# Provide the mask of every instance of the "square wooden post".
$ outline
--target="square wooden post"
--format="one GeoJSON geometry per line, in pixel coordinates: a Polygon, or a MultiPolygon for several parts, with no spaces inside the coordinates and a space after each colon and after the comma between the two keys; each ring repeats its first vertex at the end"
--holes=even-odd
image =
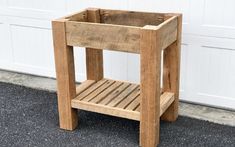
{"type": "MultiPolygon", "coordinates": [[[[95,80],[97,81],[102,79],[103,77],[103,50],[90,48],[86,48],[86,60],[87,78],[89,80],[95,80]]],[[[95,8],[90,8],[88,9],[87,10],[87,21],[90,22],[100,23],[100,10],[95,8]]]]}
{"type": "Polygon", "coordinates": [[[54,47],[54,52],[56,68],[57,85],[58,93],[57,91],[58,99],[58,108],[59,114],[60,128],[68,130],[72,130],[76,128],[78,119],[77,112],[77,110],[72,108],[71,105],[71,99],[75,98],[76,94],[75,75],[74,64],[73,47],[69,46],[68,47],[66,41],[65,22],[66,20],[61,19],[63,20],[57,20],[52,22],[54,47]]]}
{"type": "Polygon", "coordinates": [[[182,20],[182,15],[178,15],[177,20],[178,18],[177,24],[177,40],[164,50],[163,67],[164,71],[163,72],[163,91],[166,92],[170,92],[174,93],[175,100],[163,114],[161,117],[162,120],[169,121],[175,121],[178,117],[179,94],[180,71],[181,43],[182,20]]]}
{"type": "Polygon", "coordinates": [[[160,115],[160,82],[161,60],[161,52],[160,41],[157,26],[146,26],[141,29],[140,46],[141,73],[141,99],[140,103],[141,107],[140,114],[140,146],[145,147],[155,147],[159,142],[160,115]]]}

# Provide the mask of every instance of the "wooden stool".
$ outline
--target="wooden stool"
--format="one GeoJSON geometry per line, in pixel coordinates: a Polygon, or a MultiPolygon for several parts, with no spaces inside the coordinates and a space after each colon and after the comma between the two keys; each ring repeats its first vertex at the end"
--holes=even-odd
{"type": "Polygon", "coordinates": [[[54,44],[54,48],[58,91],[58,103],[60,126],[61,129],[71,130],[75,129],[78,123],[78,118],[76,109],[80,109],[110,115],[140,121],[140,145],[144,147],[155,147],[159,142],[159,137],[160,119],[168,121],[175,121],[178,116],[180,57],[181,40],[182,14],[162,13],[136,12],[130,11],[89,8],[78,13],[52,21],[54,44]],[[140,55],[141,71],[141,79],[140,85],[127,82],[111,80],[103,78],[103,49],[141,54],[140,55]],[[87,80],[82,82],[77,88],[75,84],[75,74],[74,65],[73,46],[86,47],[86,53],[87,80]],[[161,73],[161,58],[163,58],[163,88],[160,87],[161,73]]]}

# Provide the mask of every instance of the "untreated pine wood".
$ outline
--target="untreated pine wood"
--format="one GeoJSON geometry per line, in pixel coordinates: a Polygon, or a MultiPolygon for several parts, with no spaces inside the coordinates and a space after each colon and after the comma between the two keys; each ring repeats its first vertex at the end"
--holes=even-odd
{"type": "Polygon", "coordinates": [[[164,68],[163,81],[163,91],[170,92],[174,93],[175,100],[162,116],[161,119],[163,120],[170,121],[174,121],[177,119],[178,115],[179,95],[180,67],[180,59],[181,41],[182,21],[182,15],[178,15],[177,18],[177,41],[176,41],[166,49],[164,51],[164,65],[163,70],[164,68]]]}
{"type": "Polygon", "coordinates": [[[161,49],[159,44],[161,44],[159,36],[158,28],[155,26],[145,26],[141,31],[140,51],[141,69],[141,92],[140,111],[141,115],[140,124],[140,146],[145,147],[155,147],[159,142],[160,115],[160,74],[161,64],[160,66],[161,58],[161,49]]]}
{"type": "MultiPolygon", "coordinates": [[[[93,48],[86,48],[86,61],[87,79],[90,80],[95,80],[97,81],[103,78],[103,52],[102,50],[98,50],[93,48]]],[[[94,22],[98,23],[100,22],[100,18],[99,9],[88,9],[87,12],[87,21],[90,22],[94,22]]]]}
{"type": "Polygon", "coordinates": [[[73,49],[71,46],[67,46],[66,40],[65,25],[65,20],[57,20],[52,22],[53,33],[54,49],[55,60],[56,68],[57,86],[58,92],[57,91],[58,99],[58,108],[59,112],[60,128],[68,130],[72,130],[76,128],[78,119],[77,115],[76,110],[71,107],[71,99],[73,99],[76,95],[75,77],[74,64],[73,49]]]}

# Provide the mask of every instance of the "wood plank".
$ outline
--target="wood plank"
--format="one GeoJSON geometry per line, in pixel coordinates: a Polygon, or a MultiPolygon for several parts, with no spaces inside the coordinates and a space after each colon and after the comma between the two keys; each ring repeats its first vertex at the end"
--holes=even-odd
{"type": "Polygon", "coordinates": [[[132,92],[139,86],[135,84],[131,84],[130,86],[123,91],[118,96],[113,99],[112,100],[111,102],[106,105],[113,107],[117,105],[118,104],[129,95],[132,93],[130,92],[132,92]]]}
{"type": "Polygon", "coordinates": [[[141,31],[140,51],[141,69],[141,104],[140,109],[141,107],[140,134],[140,146],[147,147],[152,147],[156,146],[159,142],[160,115],[160,89],[161,57],[161,47],[159,46],[160,42],[160,35],[158,31],[158,27],[150,26],[145,26],[141,31]]]}
{"type": "MultiPolygon", "coordinates": [[[[102,79],[103,77],[103,52],[104,51],[91,48],[86,48],[86,67],[87,79],[91,80],[95,80],[97,81],[102,79]]],[[[88,22],[92,22],[99,23],[100,22],[100,18],[99,9],[88,9],[87,12],[87,20],[88,22]]]]}
{"type": "Polygon", "coordinates": [[[94,91],[92,92],[81,100],[83,101],[87,101],[87,102],[93,99],[94,98],[106,89],[114,83],[116,81],[110,80],[108,80],[108,81],[94,91]]]}
{"type": "Polygon", "coordinates": [[[57,87],[58,104],[59,118],[60,128],[68,130],[72,130],[76,128],[78,122],[77,111],[71,107],[71,99],[73,99],[76,95],[75,74],[74,65],[73,48],[69,46],[66,45],[65,21],[63,20],[57,20],[52,22],[53,40],[54,44],[54,52],[56,69],[57,87]]]}
{"type": "Polygon", "coordinates": [[[114,84],[109,87],[104,91],[97,96],[89,102],[93,103],[98,103],[102,100],[117,88],[122,84],[122,82],[116,81],[114,84]]]}
{"type": "Polygon", "coordinates": [[[135,111],[141,112],[140,111],[140,105],[138,105],[138,106],[135,111]]]}
{"type": "Polygon", "coordinates": [[[166,92],[165,92],[161,95],[160,100],[160,116],[163,114],[172,103],[174,100],[174,93],[166,92]]]}
{"type": "Polygon", "coordinates": [[[76,87],[76,95],[79,95],[80,94],[92,85],[97,81],[94,80],[87,80],[81,83],[81,84],[76,87]]]}
{"type": "Polygon", "coordinates": [[[138,106],[140,103],[140,95],[138,96],[124,109],[129,110],[130,110],[134,111],[138,106]]]}
{"type": "Polygon", "coordinates": [[[135,53],[139,53],[140,29],[139,27],[133,27],[116,25],[104,24],[99,24],[80,22],[69,21],[67,22],[66,23],[66,28],[67,44],[71,46],[77,46],[90,48],[103,49],[118,51],[128,52],[135,53]]]}
{"type": "Polygon", "coordinates": [[[177,31],[177,41],[176,41],[166,49],[164,51],[164,64],[163,69],[165,70],[163,76],[163,90],[167,92],[171,92],[174,93],[175,100],[172,104],[166,111],[162,116],[161,119],[167,121],[174,121],[178,118],[178,114],[179,96],[179,91],[180,71],[180,58],[181,46],[181,42],[182,22],[182,15],[178,15],[177,20],[178,24],[177,31]]]}
{"type": "Polygon", "coordinates": [[[166,48],[174,42],[176,41],[177,37],[177,16],[172,16],[172,17],[168,19],[162,23],[157,27],[159,27],[160,41],[161,49],[165,49],[166,48]]]}
{"type": "Polygon", "coordinates": [[[141,12],[131,11],[117,10],[113,10],[101,9],[100,12],[101,17],[101,21],[102,23],[111,24],[123,25],[132,26],[137,26],[142,27],[146,25],[158,25],[164,21],[164,15],[166,14],[160,13],[141,12]]]}
{"type": "Polygon", "coordinates": [[[137,88],[127,97],[116,106],[116,107],[121,108],[126,108],[139,94],[140,96],[140,88],[138,85],[138,88],[137,88]]]}
{"type": "Polygon", "coordinates": [[[124,90],[129,86],[131,85],[128,83],[123,83],[121,86],[116,89],[110,94],[101,101],[100,102],[99,104],[105,105],[109,103],[111,100],[112,102],[112,98],[113,99],[116,97],[124,90]]]}
{"type": "Polygon", "coordinates": [[[127,110],[114,107],[112,107],[105,105],[96,104],[88,102],[81,101],[77,100],[72,100],[71,104],[73,108],[76,108],[93,112],[95,112],[108,115],[115,116],[123,118],[132,119],[130,120],[135,120],[139,121],[140,119],[140,113],[136,111],[129,111],[127,110]]]}
{"type": "Polygon", "coordinates": [[[104,84],[104,83],[108,81],[105,79],[103,79],[99,81],[94,84],[87,89],[83,92],[77,96],[76,97],[75,99],[81,100],[82,99],[98,88],[104,84]]]}

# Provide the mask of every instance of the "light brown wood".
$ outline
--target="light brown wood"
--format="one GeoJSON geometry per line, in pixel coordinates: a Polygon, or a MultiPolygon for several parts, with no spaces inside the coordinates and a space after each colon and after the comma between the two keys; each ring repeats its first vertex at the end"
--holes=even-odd
{"type": "Polygon", "coordinates": [[[160,115],[160,74],[161,64],[160,66],[161,60],[161,49],[159,45],[160,43],[160,35],[157,27],[151,26],[145,26],[141,31],[140,51],[141,69],[141,100],[140,105],[141,112],[140,110],[141,115],[140,126],[140,146],[145,147],[155,147],[159,142],[160,115]]]}
{"type": "Polygon", "coordinates": [[[53,36],[54,46],[54,50],[56,69],[57,85],[58,93],[57,91],[58,101],[58,108],[59,114],[60,128],[68,130],[72,130],[76,128],[78,120],[77,113],[77,111],[71,107],[71,99],[73,99],[76,95],[75,76],[74,65],[73,48],[69,46],[66,45],[65,21],[63,20],[57,20],[52,22],[53,36]]]}
{"type": "Polygon", "coordinates": [[[159,30],[159,34],[161,34],[160,37],[161,49],[164,49],[170,45],[174,42],[176,41],[177,37],[177,16],[172,16],[174,17],[171,17],[159,25],[158,24],[159,30]]]}
{"type": "Polygon", "coordinates": [[[177,41],[176,41],[166,49],[164,51],[164,68],[163,68],[165,71],[163,77],[163,90],[167,92],[171,92],[174,93],[175,100],[172,104],[161,117],[162,120],[170,121],[174,121],[178,118],[179,92],[180,64],[180,57],[181,45],[181,41],[182,21],[182,15],[178,15],[177,20],[177,41]]]}
{"type": "Polygon", "coordinates": [[[140,95],[140,86],[138,86],[132,93],[121,102],[116,106],[119,108],[126,108],[136,97],[140,95]]]}
{"type": "Polygon", "coordinates": [[[82,83],[84,84],[82,84],[78,86],[77,85],[76,91],[76,95],[79,95],[80,94],[85,90],[95,83],[97,81],[91,80],[87,80],[82,83]]]}
{"type": "Polygon", "coordinates": [[[128,110],[133,110],[133,111],[137,108],[140,103],[140,95],[136,97],[126,108],[128,110]]]}
{"type": "Polygon", "coordinates": [[[165,13],[156,13],[101,9],[93,8],[53,21],[53,31],[55,55],[58,91],[58,104],[60,119],[60,127],[64,129],[71,130],[77,126],[77,115],[74,108],[140,121],[140,145],[143,147],[155,147],[159,142],[160,116],[162,120],[175,121],[178,116],[179,86],[181,29],[182,25],[182,18],[181,14],[165,13]],[[123,81],[116,81],[103,78],[103,49],[134,53],[139,53],[141,62],[141,80],[140,85],[123,81]],[[87,80],[76,88],[75,81],[73,50],[72,46],[86,47],[87,80]],[[163,90],[160,87],[161,53],[163,49],[164,54],[163,83],[163,90]]]}
{"type": "Polygon", "coordinates": [[[160,97],[160,117],[167,109],[174,101],[174,93],[166,92],[164,92],[160,97]]]}
{"type": "Polygon", "coordinates": [[[100,10],[101,18],[101,22],[107,24],[115,24],[120,25],[135,26],[142,27],[146,25],[158,25],[164,21],[164,15],[166,14],[160,13],[141,12],[133,11],[115,10],[102,9],[100,10]]]}
{"type": "MultiPolygon", "coordinates": [[[[72,107],[90,111],[94,112],[103,113],[115,116],[122,117],[119,115],[121,115],[126,111],[127,114],[124,114],[124,118],[127,118],[136,120],[140,120],[140,86],[136,84],[117,81],[115,81],[107,79],[103,79],[101,80],[96,82],[92,80],[88,80],[83,82],[77,87],[78,91],[76,98],[73,99],[71,103],[72,103],[72,107]],[[105,101],[101,102],[104,97],[105,101]],[[104,111],[108,111],[109,112],[104,112],[104,111]],[[132,111],[136,111],[137,112],[132,112],[132,111]],[[121,111],[120,113],[117,111],[121,111]]],[[[169,92],[164,92],[160,97],[160,116],[161,116],[174,100],[174,94],[169,92]]]]}
{"type": "MultiPolygon", "coordinates": [[[[87,75],[87,79],[91,80],[95,80],[97,81],[102,79],[103,77],[103,52],[104,51],[91,48],[86,48],[86,65],[87,75]]],[[[88,22],[92,22],[99,23],[100,22],[100,18],[99,9],[87,9],[90,11],[87,11],[87,20],[88,22]]]]}
{"type": "Polygon", "coordinates": [[[68,45],[75,46],[85,47],[89,48],[104,49],[118,51],[128,52],[135,53],[139,53],[139,43],[140,33],[139,35],[140,28],[136,27],[124,26],[117,25],[99,24],[81,22],[77,22],[69,21],[67,22],[66,23],[66,30],[67,41],[68,45]]]}
{"type": "Polygon", "coordinates": [[[72,101],[71,105],[72,105],[73,108],[77,108],[82,109],[88,111],[100,113],[118,117],[125,118],[133,120],[140,120],[140,112],[134,111],[130,111],[123,109],[115,107],[111,107],[106,105],[97,104],[81,101],[76,101],[78,102],[72,101]]]}
{"type": "Polygon", "coordinates": [[[112,107],[117,105],[118,104],[129,95],[138,87],[138,85],[132,84],[130,86],[123,91],[109,103],[108,102],[108,106],[111,106],[112,107]]]}
{"type": "Polygon", "coordinates": [[[131,85],[128,83],[124,83],[116,89],[101,101],[100,104],[101,104],[105,105],[109,103],[123,91],[129,86],[131,85]]]}
{"type": "Polygon", "coordinates": [[[104,99],[106,97],[117,88],[122,84],[122,82],[116,81],[113,85],[109,87],[104,91],[97,96],[93,99],[89,102],[95,103],[98,103],[104,99]]]}
{"type": "Polygon", "coordinates": [[[90,93],[90,94],[83,98],[83,101],[89,101],[93,99],[98,95],[101,93],[115,82],[115,81],[110,80],[108,81],[94,91],[90,93]]]}
{"type": "Polygon", "coordinates": [[[76,100],[79,96],[80,99],[86,98],[85,97],[94,91],[101,86],[107,82],[107,80],[105,79],[103,79],[99,81],[92,85],[84,91],[83,92],[76,96],[76,100]]]}

